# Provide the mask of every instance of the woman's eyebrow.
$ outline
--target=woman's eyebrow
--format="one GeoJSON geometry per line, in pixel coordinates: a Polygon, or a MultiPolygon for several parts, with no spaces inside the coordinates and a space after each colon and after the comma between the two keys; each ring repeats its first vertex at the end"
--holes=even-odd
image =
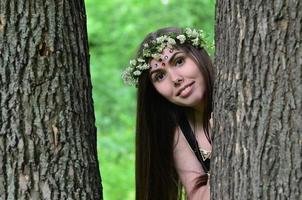
{"type": "Polygon", "coordinates": [[[152,70],[149,75],[149,77],[152,77],[152,74],[158,72],[156,71],[161,71],[161,69],[159,68],[152,70]]]}
{"type": "MultiPolygon", "coordinates": [[[[171,65],[173,61],[178,54],[182,54],[184,52],[180,51],[175,52],[170,58],[169,57],[168,63],[171,65]]],[[[151,77],[153,73],[154,73],[161,70],[161,68],[157,68],[153,70],[152,71],[152,67],[150,73],[149,77],[151,77]]]]}
{"type": "Polygon", "coordinates": [[[178,54],[182,54],[184,52],[179,51],[175,53],[174,53],[170,58],[168,62],[170,64],[172,64],[173,61],[178,54]]]}

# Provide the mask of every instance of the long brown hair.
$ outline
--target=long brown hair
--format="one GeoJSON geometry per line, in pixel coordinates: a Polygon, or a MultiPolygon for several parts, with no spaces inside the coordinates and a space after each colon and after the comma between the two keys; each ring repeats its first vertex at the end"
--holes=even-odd
{"type": "MultiPolygon", "coordinates": [[[[184,114],[185,108],[176,105],[168,101],[157,92],[150,80],[148,70],[141,74],[137,87],[137,108],[136,131],[136,200],[152,200],[156,199],[171,200],[181,199],[182,193],[182,189],[175,166],[173,156],[174,137],[180,116],[184,114]]],[[[209,120],[211,116],[212,108],[212,94],[213,80],[212,63],[210,58],[206,51],[202,48],[198,48],[186,43],[182,45],[178,44],[175,47],[182,50],[195,61],[205,79],[206,84],[205,109],[202,116],[204,129],[208,139],[210,142],[209,131],[209,120]]],[[[163,28],[147,35],[140,47],[137,54],[138,58],[142,54],[143,44],[165,34],[172,33],[180,34],[182,29],[174,28],[163,28]]],[[[197,187],[204,185],[208,180],[203,175],[197,182],[197,187]]]]}

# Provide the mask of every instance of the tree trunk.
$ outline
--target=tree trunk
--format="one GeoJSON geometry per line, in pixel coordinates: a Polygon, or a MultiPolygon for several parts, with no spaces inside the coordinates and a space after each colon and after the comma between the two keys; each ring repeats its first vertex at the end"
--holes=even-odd
{"type": "Polygon", "coordinates": [[[79,199],[102,199],[102,190],[96,150],[96,132],[92,96],[92,89],[90,77],[85,8],[83,1],[65,0],[44,1],[36,0],[29,1],[17,0],[1,0],[0,5],[0,143],[0,200],[15,200],[44,199],[48,200],[79,199]]]}
{"type": "Polygon", "coordinates": [[[301,35],[302,9],[302,4],[300,0],[272,1],[246,1],[218,0],[216,4],[216,67],[214,115],[214,153],[212,163],[212,172],[211,181],[212,199],[219,200],[229,200],[233,199],[244,200],[254,199],[269,200],[302,200],[302,135],[302,112],[301,108],[302,102],[302,39],[301,35]]]}

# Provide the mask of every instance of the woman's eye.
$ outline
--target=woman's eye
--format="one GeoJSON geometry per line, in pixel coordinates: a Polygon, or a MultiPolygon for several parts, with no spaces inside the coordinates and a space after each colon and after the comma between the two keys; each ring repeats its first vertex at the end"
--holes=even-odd
{"type": "Polygon", "coordinates": [[[160,81],[164,79],[165,78],[165,74],[161,72],[159,72],[155,74],[153,78],[154,81],[157,82],[155,81],[160,81]]]}
{"type": "Polygon", "coordinates": [[[181,66],[184,62],[184,58],[180,57],[181,58],[177,58],[175,62],[176,67],[177,66],[181,66]]]}

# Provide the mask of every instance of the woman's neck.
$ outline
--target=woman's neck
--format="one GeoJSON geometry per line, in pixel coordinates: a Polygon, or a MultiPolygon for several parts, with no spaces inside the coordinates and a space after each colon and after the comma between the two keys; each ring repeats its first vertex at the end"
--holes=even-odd
{"type": "Polygon", "coordinates": [[[208,133],[205,132],[204,127],[204,121],[203,116],[204,109],[194,110],[195,109],[191,109],[187,111],[187,117],[192,129],[199,144],[204,150],[211,150],[211,141],[208,140],[210,140],[207,136],[208,133]]]}
{"type": "Polygon", "coordinates": [[[193,129],[194,128],[196,130],[203,130],[203,109],[204,111],[203,107],[200,107],[200,109],[192,109],[190,108],[187,112],[187,116],[190,123],[193,129]]]}

